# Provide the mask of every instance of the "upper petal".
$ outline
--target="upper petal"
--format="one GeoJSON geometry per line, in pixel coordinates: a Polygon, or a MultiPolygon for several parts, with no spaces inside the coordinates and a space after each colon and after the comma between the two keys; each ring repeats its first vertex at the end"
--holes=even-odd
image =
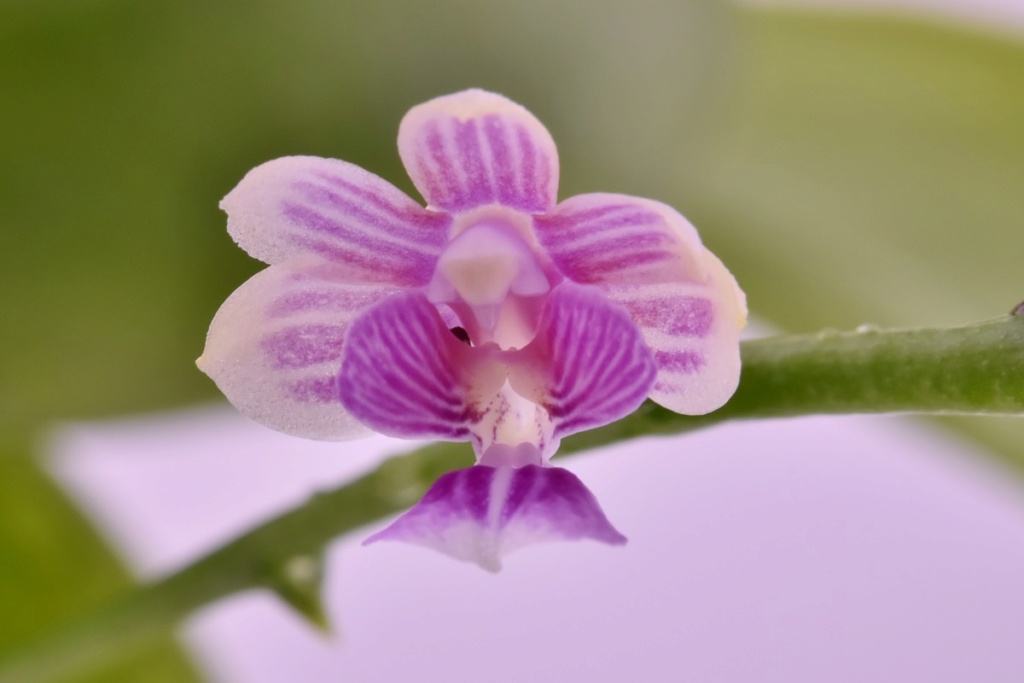
{"type": "Polygon", "coordinates": [[[317,439],[338,440],[365,435],[370,431],[342,408],[336,384],[344,343],[352,319],[367,307],[398,291],[390,287],[346,284],[337,266],[308,256],[272,266],[250,278],[226,300],[215,316],[208,333],[205,350],[197,365],[212,378],[237,410],[264,425],[289,434],[317,439]]]}
{"type": "Polygon", "coordinates": [[[597,289],[565,281],[553,290],[541,318],[536,337],[522,352],[525,362],[513,368],[509,379],[516,391],[542,405],[552,421],[555,439],[615,421],[635,410],[646,398],[655,380],[655,362],[640,332],[625,310],[610,301],[597,289]]]}
{"type": "Polygon", "coordinates": [[[706,275],[702,255],[704,250],[696,230],[684,217],[667,205],[651,200],[616,194],[586,194],[573,197],[561,203],[548,214],[534,217],[536,236],[562,274],[576,282],[601,285],[616,284],[644,284],[654,282],[701,282],[706,275]]]}
{"type": "Polygon", "coordinates": [[[478,418],[474,409],[479,399],[473,390],[478,387],[484,394],[493,395],[504,380],[504,368],[499,364],[486,362],[486,351],[476,352],[449,329],[434,306],[418,291],[409,291],[384,300],[353,323],[340,372],[339,388],[343,405],[362,422],[385,435],[407,438],[431,438],[457,441],[470,439],[470,423],[478,418]]]}
{"type": "Polygon", "coordinates": [[[221,208],[228,213],[228,231],[241,247],[254,257],[271,264],[281,262],[296,255],[312,253],[351,270],[352,281],[386,282],[408,286],[419,286],[430,280],[434,264],[444,245],[451,217],[425,209],[391,184],[356,166],[339,160],[296,156],[276,159],[254,168],[221,202],[221,208]]]}
{"type": "Polygon", "coordinates": [[[497,203],[529,213],[543,212],[552,207],[556,200],[558,180],[558,159],[556,147],[546,128],[523,107],[500,95],[473,89],[433,99],[410,110],[401,122],[398,141],[400,155],[415,185],[431,207],[456,212],[487,204],[497,203]]]}
{"type": "Polygon", "coordinates": [[[593,495],[578,478],[566,470],[530,465],[519,468],[478,466],[447,473],[435,483],[418,504],[388,527],[367,539],[364,544],[385,540],[398,540],[431,548],[459,560],[473,562],[489,571],[500,571],[502,557],[525,546],[549,541],[591,539],[613,545],[622,545],[627,540],[608,521],[593,495]]]}
{"type": "Polygon", "coordinates": [[[735,280],[717,257],[703,249],[706,277],[699,283],[673,282],[639,285],[615,285],[604,288],[610,297],[629,311],[652,352],[659,372],[649,397],[664,407],[682,414],[705,414],[723,405],[737,389],[740,375],[739,335],[746,322],[746,301],[735,280]]]}

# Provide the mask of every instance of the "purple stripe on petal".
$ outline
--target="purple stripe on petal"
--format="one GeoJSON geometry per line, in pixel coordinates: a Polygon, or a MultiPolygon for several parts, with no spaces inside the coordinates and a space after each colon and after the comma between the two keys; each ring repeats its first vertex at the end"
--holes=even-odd
{"type": "Polygon", "coordinates": [[[312,252],[340,263],[361,263],[365,269],[378,265],[376,281],[389,280],[396,283],[408,281],[407,271],[429,269],[444,247],[451,217],[424,209],[399,190],[380,178],[346,162],[312,157],[285,157],[254,168],[220,204],[228,214],[228,232],[250,254],[268,263],[275,264],[312,252]]]}
{"type": "Polygon", "coordinates": [[[519,513],[523,507],[536,497],[535,491],[542,468],[534,465],[522,467],[514,470],[500,513],[498,523],[501,527],[505,527],[519,513]]]}
{"type": "Polygon", "coordinates": [[[432,198],[431,201],[434,206],[441,207],[448,205],[447,194],[439,172],[433,168],[432,162],[428,160],[427,155],[418,152],[414,165],[420,170],[419,182],[418,187],[425,198],[432,198]]]}
{"type": "Polygon", "coordinates": [[[479,465],[443,475],[414,507],[386,528],[364,541],[364,545],[383,540],[402,541],[434,549],[459,560],[473,562],[490,571],[499,571],[503,556],[527,546],[545,542],[590,539],[613,545],[622,545],[627,539],[610,524],[593,495],[579,479],[564,469],[530,465],[515,469],[507,467],[494,468],[479,465]]]}
{"type": "Polygon", "coordinates": [[[461,504],[472,519],[482,523],[486,521],[490,505],[491,489],[495,473],[494,468],[485,468],[471,467],[464,471],[463,476],[454,478],[459,482],[460,486],[458,491],[461,504]]]}
{"type": "Polygon", "coordinates": [[[351,324],[338,380],[342,402],[348,411],[363,423],[384,434],[408,438],[436,438],[454,440],[468,438],[468,423],[475,414],[466,401],[461,366],[474,349],[462,343],[451,334],[436,310],[418,290],[392,296],[367,311],[351,324]]]}
{"type": "Polygon", "coordinates": [[[497,185],[497,200],[503,205],[516,207],[521,203],[516,175],[507,138],[507,131],[501,118],[495,115],[484,118],[485,133],[490,152],[497,185]]]}
{"type": "Polygon", "coordinates": [[[670,235],[660,231],[632,231],[622,234],[617,230],[609,230],[607,234],[598,234],[599,240],[589,241],[584,245],[563,252],[572,258],[591,260],[608,254],[621,252],[625,253],[654,248],[663,249],[670,248],[674,245],[674,241],[670,235]]]}
{"type": "Polygon", "coordinates": [[[363,231],[354,229],[310,207],[285,201],[282,206],[282,213],[301,227],[311,232],[325,235],[338,241],[342,245],[352,250],[353,255],[394,267],[427,259],[423,252],[417,248],[390,241],[380,239],[363,231]]]}
{"type": "Polygon", "coordinates": [[[630,205],[614,205],[575,214],[557,215],[536,218],[537,224],[545,233],[545,244],[551,249],[559,250],[568,248],[574,243],[599,239],[607,239],[621,234],[628,239],[652,232],[658,232],[662,220],[659,215],[649,210],[630,205]]]}
{"type": "Polygon", "coordinates": [[[521,532],[524,528],[537,532],[543,530],[565,540],[587,538],[613,545],[623,545],[627,539],[608,522],[595,497],[577,477],[567,470],[555,467],[526,466],[516,471],[502,516],[501,523],[504,528],[521,532]],[[522,481],[527,494],[519,499],[513,511],[510,502],[518,481],[522,481]]]}
{"type": "Polygon", "coordinates": [[[347,270],[318,259],[301,256],[286,263],[274,265],[255,275],[227,299],[213,320],[202,357],[197,362],[239,411],[264,425],[296,436],[332,440],[350,438],[370,432],[341,407],[336,384],[346,344],[346,331],[362,311],[397,291],[391,286],[346,283],[347,270]]]}
{"type": "Polygon", "coordinates": [[[323,173],[314,173],[315,177],[346,193],[369,207],[386,214],[395,221],[390,226],[396,230],[413,233],[420,239],[440,244],[445,242],[445,228],[451,223],[450,215],[425,211],[421,206],[404,195],[388,197],[383,193],[355,183],[333,174],[323,173]]]}
{"type": "MultiPolygon", "coordinates": [[[[351,345],[348,352],[350,364],[384,365],[389,368],[388,384],[383,392],[379,385],[371,381],[354,383],[348,390],[353,399],[360,398],[364,402],[371,402],[378,411],[387,411],[396,422],[423,424],[424,409],[428,407],[434,424],[449,422],[460,425],[466,421],[466,410],[461,397],[457,392],[458,378],[442,360],[433,358],[435,349],[421,345],[424,339],[431,339],[430,328],[425,327],[415,312],[402,320],[407,329],[380,328],[372,318],[367,321],[363,337],[370,335],[385,342],[371,345],[361,344],[351,345]],[[394,391],[392,385],[401,381],[402,391],[394,391]]],[[[444,428],[445,434],[451,434],[453,429],[450,425],[444,428]]],[[[427,320],[428,326],[434,320],[427,320]]]]}
{"type": "MultiPolygon", "coordinates": [[[[547,398],[542,402],[555,424],[554,437],[561,438],[575,432],[609,423],[626,415],[643,402],[655,380],[656,370],[653,358],[639,331],[623,309],[607,300],[598,290],[565,281],[552,291],[540,322],[536,339],[522,351],[525,355],[542,357],[550,373],[547,379],[547,398]]],[[[513,373],[510,377],[515,387],[518,378],[513,373]]]]}
{"type": "Polygon", "coordinates": [[[335,360],[340,357],[347,327],[341,325],[309,324],[284,328],[264,338],[262,342],[263,350],[271,357],[273,369],[302,368],[335,360]]]}
{"type": "Polygon", "coordinates": [[[371,252],[352,250],[329,242],[296,235],[288,240],[296,246],[315,254],[332,263],[357,270],[358,278],[353,278],[368,284],[377,282],[407,287],[421,286],[428,283],[433,272],[434,261],[425,260],[415,263],[404,264],[394,261],[389,262],[374,256],[371,252]]]}
{"type": "Polygon", "coordinates": [[[495,202],[524,212],[537,213],[550,209],[554,203],[557,190],[558,168],[557,152],[550,136],[540,123],[524,109],[500,96],[480,91],[467,91],[437,99],[414,108],[404,118],[399,131],[399,151],[414,183],[428,201],[429,205],[446,211],[459,212],[495,202]]]}
{"type": "Polygon", "coordinates": [[[373,402],[377,411],[389,412],[391,421],[412,424],[422,424],[427,422],[443,426],[445,434],[453,431],[463,432],[461,425],[466,421],[467,410],[459,403],[455,403],[450,400],[441,400],[433,394],[412,389],[407,385],[403,392],[382,392],[376,387],[365,385],[348,391],[347,397],[353,401],[373,402]]]}
{"type": "Polygon", "coordinates": [[[439,125],[436,122],[428,126],[426,133],[426,145],[435,179],[439,185],[444,199],[437,205],[447,208],[454,208],[455,203],[462,193],[457,179],[453,161],[445,151],[445,139],[441,132],[439,125]]]}
{"type": "Polygon", "coordinates": [[[577,273],[575,281],[588,284],[603,282],[627,272],[631,274],[631,280],[644,279],[657,280],[657,271],[654,272],[655,277],[647,278],[643,276],[655,266],[663,264],[669,266],[678,261],[676,256],[669,251],[637,251],[628,253],[619,253],[609,257],[597,258],[590,260],[575,258],[555,262],[558,266],[577,273]]]}
{"type": "MultiPolygon", "coordinates": [[[[566,210],[560,205],[555,212],[535,217],[536,224],[545,231],[558,232],[568,232],[570,237],[574,239],[579,236],[575,233],[585,232],[589,222],[595,222],[627,209],[636,209],[629,204],[606,204],[574,211],[566,210]]],[[[645,216],[649,213],[644,211],[641,215],[645,216]]],[[[552,239],[557,239],[557,235],[552,235],[552,239]]],[[[613,216],[609,221],[615,221],[613,216]]]]}
{"type": "Polygon", "coordinates": [[[640,298],[626,304],[638,325],[660,330],[672,336],[696,338],[705,338],[711,331],[715,315],[714,306],[710,300],[702,297],[680,296],[676,297],[662,297],[640,298]]]}
{"type": "Polygon", "coordinates": [[[289,383],[289,392],[292,399],[304,403],[316,403],[327,404],[340,402],[336,377],[332,375],[328,377],[322,377],[306,378],[289,383]]]}
{"type": "Polygon", "coordinates": [[[416,212],[407,211],[403,214],[393,207],[380,208],[380,203],[343,195],[336,190],[319,183],[302,180],[294,182],[292,189],[297,197],[301,197],[304,201],[286,201],[284,205],[299,204],[322,212],[330,211],[337,231],[345,230],[344,237],[354,235],[363,243],[391,245],[398,239],[415,244],[414,249],[422,251],[425,247],[432,250],[443,248],[445,241],[445,229],[450,221],[442,214],[427,213],[418,207],[416,212]]]}
{"type": "Polygon", "coordinates": [[[703,268],[704,249],[693,227],[680,215],[669,207],[654,201],[620,195],[594,194],[574,197],[560,204],[549,215],[533,219],[537,237],[563,275],[577,282],[607,285],[636,285],[675,282],[700,283],[706,278],[703,268]]]}
{"type": "Polygon", "coordinates": [[[278,298],[273,303],[267,310],[267,317],[272,318],[285,318],[311,311],[327,311],[348,312],[360,310],[376,302],[379,298],[376,293],[362,290],[314,289],[307,289],[289,293],[278,298]]]}
{"type": "Polygon", "coordinates": [[[640,266],[653,262],[674,260],[678,258],[674,251],[674,240],[661,231],[620,236],[616,232],[605,239],[594,242],[588,242],[585,246],[564,250],[553,250],[549,252],[558,267],[565,272],[574,274],[577,281],[598,279],[608,273],[640,266]]]}
{"type": "Polygon", "coordinates": [[[491,188],[488,173],[483,161],[478,134],[477,121],[472,119],[467,121],[455,123],[456,129],[455,136],[459,157],[468,186],[466,201],[473,206],[490,203],[495,199],[491,188]]]}
{"type": "Polygon", "coordinates": [[[694,374],[704,367],[706,362],[704,356],[700,352],[688,351],[654,351],[654,359],[659,371],[680,374],[694,374]]]}
{"type": "Polygon", "coordinates": [[[538,158],[541,153],[536,149],[527,130],[521,126],[516,126],[516,138],[518,143],[520,158],[520,169],[519,173],[522,190],[523,203],[522,209],[534,212],[543,211],[546,207],[542,204],[530,202],[535,198],[544,196],[543,191],[544,183],[538,183],[537,170],[538,161],[544,162],[538,158]]]}

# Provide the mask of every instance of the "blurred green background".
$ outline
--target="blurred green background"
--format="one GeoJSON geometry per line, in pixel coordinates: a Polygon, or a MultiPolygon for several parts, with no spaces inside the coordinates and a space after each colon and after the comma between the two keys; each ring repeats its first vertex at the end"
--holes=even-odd
{"type": "MultiPolygon", "coordinates": [[[[561,197],[599,189],[666,200],[691,218],[745,287],[754,315],[790,331],[881,325],[953,325],[1003,315],[1024,296],[1020,259],[1024,249],[1024,42],[905,17],[736,8],[711,0],[622,2],[339,1],[164,3],[118,0],[10,0],[0,5],[0,532],[0,652],[125,589],[131,579],[43,474],[36,461],[47,423],[163,409],[217,398],[216,389],[193,365],[214,310],[233,289],[260,267],[230,241],[217,202],[252,166],[280,155],[311,154],[350,160],[413,192],[396,155],[397,122],[410,105],[473,85],[501,92],[529,107],[551,129],[562,155],[561,197]]],[[[188,681],[190,667],[169,641],[86,680],[93,681],[188,681]]],[[[1023,430],[1016,420],[958,420],[944,424],[979,439],[1012,470],[1024,472],[1023,430]]]]}

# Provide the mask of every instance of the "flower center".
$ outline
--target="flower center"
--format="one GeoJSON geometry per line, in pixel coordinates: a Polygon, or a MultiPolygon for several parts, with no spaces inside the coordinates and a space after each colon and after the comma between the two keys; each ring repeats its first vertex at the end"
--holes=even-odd
{"type": "Polygon", "coordinates": [[[521,348],[534,338],[545,295],[551,290],[552,283],[534,252],[525,242],[517,229],[499,217],[485,217],[456,235],[449,243],[439,258],[433,277],[425,291],[428,299],[436,305],[447,304],[459,317],[474,345],[494,343],[504,350],[521,348]]]}
{"type": "Polygon", "coordinates": [[[507,380],[494,397],[487,412],[474,430],[479,464],[497,467],[521,467],[527,465],[545,466],[559,443],[553,439],[551,421],[545,409],[515,391],[507,380]]]}

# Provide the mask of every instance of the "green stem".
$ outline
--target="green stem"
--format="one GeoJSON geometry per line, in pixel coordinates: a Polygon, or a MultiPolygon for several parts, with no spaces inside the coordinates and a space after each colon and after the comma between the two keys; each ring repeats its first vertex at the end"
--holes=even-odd
{"type": "Polygon", "coordinates": [[[1024,314],[957,328],[892,330],[867,329],[854,332],[825,331],[812,335],[774,337],[742,343],[743,367],[739,389],[724,407],[705,416],[681,416],[649,402],[623,420],[573,437],[562,445],[562,453],[597,447],[614,441],[654,434],[676,434],[729,420],[786,417],[817,414],[869,414],[886,413],[1000,415],[1024,415],[1024,314]]]}
{"type": "MultiPolygon", "coordinates": [[[[603,428],[573,436],[562,445],[563,455],[639,436],[679,433],[728,420],[820,414],[901,412],[1024,415],[1024,317],[1012,317],[955,329],[837,332],[751,341],[742,344],[743,368],[740,389],[725,407],[707,416],[680,416],[648,402],[631,416],[603,428]]],[[[0,683],[45,683],[92,667],[171,628],[196,609],[228,595],[255,587],[274,590],[291,601],[308,603],[308,586],[285,590],[281,582],[291,562],[319,557],[328,543],[339,536],[408,507],[443,473],[472,462],[465,445],[436,444],[385,461],[374,471],[331,492],[317,494],[300,507],[258,527],[172,576],[143,587],[18,651],[7,654],[0,663],[0,683]]],[[[305,605],[305,614],[317,614],[316,606],[305,605]]]]}

